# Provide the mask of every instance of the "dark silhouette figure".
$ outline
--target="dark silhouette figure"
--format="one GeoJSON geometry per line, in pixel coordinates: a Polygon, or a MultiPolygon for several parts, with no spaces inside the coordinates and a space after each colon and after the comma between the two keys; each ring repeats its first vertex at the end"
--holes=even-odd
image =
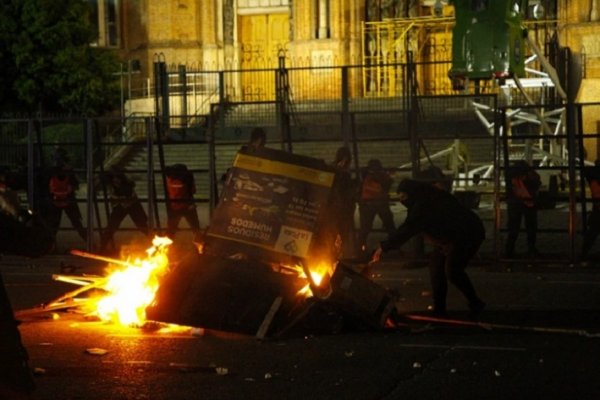
{"type": "Polygon", "coordinates": [[[376,216],[380,217],[384,230],[388,233],[388,237],[392,234],[395,228],[393,216],[390,207],[389,191],[392,184],[393,180],[389,174],[382,166],[381,161],[377,159],[373,159],[368,162],[367,166],[362,172],[362,177],[360,189],[359,200],[360,227],[358,237],[358,243],[360,251],[365,252],[367,245],[367,238],[372,229],[373,222],[376,216]]]}
{"type": "Polygon", "coordinates": [[[584,176],[588,183],[590,188],[592,199],[592,207],[591,212],[587,215],[586,228],[583,239],[581,254],[581,261],[585,263],[589,262],[589,254],[597,237],[600,233],[600,160],[596,160],[594,167],[586,167],[584,171],[584,176]]]}
{"type": "Polygon", "coordinates": [[[243,146],[244,149],[249,150],[255,150],[260,149],[265,147],[266,143],[266,133],[263,128],[258,127],[254,127],[251,132],[249,141],[247,145],[243,146]]]}
{"type": "Polygon", "coordinates": [[[539,254],[536,245],[536,241],[538,225],[538,207],[536,203],[541,183],[540,175],[525,161],[519,161],[506,172],[507,214],[507,224],[508,234],[506,244],[505,253],[506,257],[511,258],[515,257],[515,246],[519,233],[521,222],[524,219],[527,238],[528,255],[535,256],[539,254]]]}
{"type": "MultiPolygon", "coordinates": [[[[53,235],[38,216],[20,208],[18,197],[9,185],[7,179],[8,169],[1,169],[0,174],[0,254],[11,254],[29,257],[38,257],[46,254],[52,250],[54,239],[53,235]]],[[[5,288],[1,273],[0,275],[0,353],[2,362],[0,364],[0,399],[7,399],[26,398],[33,390],[35,385],[28,364],[28,356],[26,350],[22,344],[20,335],[5,288]]]]}
{"type": "Polygon", "coordinates": [[[146,213],[135,191],[135,182],[126,176],[122,170],[114,168],[106,174],[106,183],[109,193],[109,197],[112,207],[112,209],[108,217],[107,226],[101,237],[101,245],[100,249],[103,253],[109,244],[113,242],[113,236],[120,226],[125,217],[130,216],[130,217],[140,232],[147,236],[149,235],[148,218],[146,213]]]}
{"type": "Polygon", "coordinates": [[[477,252],[485,237],[484,227],[478,215],[458,202],[452,194],[434,187],[430,184],[406,179],[399,184],[398,193],[400,200],[407,209],[407,215],[405,220],[388,240],[381,242],[380,247],[373,253],[372,262],[377,262],[385,251],[402,246],[412,237],[418,234],[423,234],[426,240],[434,245],[430,266],[430,274],[433,296],[433,312],[435,316],[444,317],[446,313],[447,281],[449,281],[460,290],[468,302],[472,318],[476,318],[486,305],[478,296],[465,270],[469,262],[477,252]]]}
{"type": "Polygon", "coordinates": [[[181,219],[185,219],[193,232],[195,240],[200,240],[200,226],[193,194],[197,193],[193,175],[184,164],[175,164],[166,168],[166,175],[167,193],[168,197],[167,202],[168,221],[167,222],[167,236],[174,238],[181,219]]]}
{"type": "Polygon", "coordinates": [[[55,237],[59,229],[63,212],[67,215],[72,225],[84,241],[87,240],[87,233],[82,222],[82,216],[76,198],[76,192],[79,187],[79,183],[71,167],[67,164],[63,164],[55,166],[51,169],[48,187],[49,197],[46,209],[46,220],[55,237]]]}

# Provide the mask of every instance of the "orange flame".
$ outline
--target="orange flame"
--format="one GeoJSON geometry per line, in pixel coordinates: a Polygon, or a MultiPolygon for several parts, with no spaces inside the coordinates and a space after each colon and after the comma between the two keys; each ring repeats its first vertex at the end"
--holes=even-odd
{"type": "MultiPolygon", "coordinates": [[[[332,276],[335,265],[325,262],[321,262],[315,265],[312,265],[307,268],[310,274],[309,284],[308,284],[298,291],[298,295],[308,297],[316,296],[311,287],[311,283],[318,287],[323,283],[323,279],[327,276],[332,276]]],[[[302,271],[299,276],[300,278],[309,279],[301,266],[297,268],[302,271]]]]}
{"type": "Polygon", "coordinates": [[[114,272],[108,276],[104,289],[109,293],[97,301],[96,309],[98,316],[103,320],[117,322],[123,325],[142,325],[146,319],[145,310],[152,302],[160,284],[159,280],[167,271],[169,263],[167,255],[168,246],[172,244],[171,239],[164,237],[155,237],[152,242],[153,246],[146,250],[147,254],[146,259],[137,259],[132,262],[127,262],[129,266],[114,272]]]}

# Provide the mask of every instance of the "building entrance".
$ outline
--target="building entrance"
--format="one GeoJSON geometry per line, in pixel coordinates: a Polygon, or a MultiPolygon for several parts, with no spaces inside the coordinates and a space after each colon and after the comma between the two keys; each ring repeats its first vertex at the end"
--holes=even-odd
{"type": "MultiPolygon", "coordinates": [[[[238,16],[238,29],[241,60],[240,67],[244,70],[253,70],[278,67],[278,57],[280,53],[285,54],[289,40],[289,17],[287,13],[274,13],[272,14],[242,15],[238,16]]],[[[274,100],[274,87],[275,83],[272,77],[272,71],[266,71],[262,73],[242,73],[242,96],[244,101],[263,101],[274,100]]]]}

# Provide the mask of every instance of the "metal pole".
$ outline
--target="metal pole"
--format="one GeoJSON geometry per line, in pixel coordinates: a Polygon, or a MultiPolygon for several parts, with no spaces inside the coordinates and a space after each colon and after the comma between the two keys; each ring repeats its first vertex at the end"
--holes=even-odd
{"type": "Polygon", "coordinates": [[[94,157],[93,124],[91,119],[86,119],[86,168],[87,190],[87,211],[86,215],[87,219],[87,247],[88,251],[92,251],[94,226],[93,227],[94,209],[93,205],[94,203],[94,157]]]}
{"type": "Polygon", "coordinates": [[[120,104],[121,106],[120,111],[121,127],[125,126],[124,125],[125,106],[124,89],[124,76],[123,63],[119,63],[120,65],[120,104]]]}
{"type": "Polygon", "coordinates": [[[279,112],[278,113],[278,119],[282,143],[282,150],[286,150],[291,153],[293,151],[290,134],[290,120],[289,113],[290,111],[287,106],[288,102],[290,98],[287,75],[287,70],[285,66],[285,55],[281,50],[278,57],[278,69],[275,73],[277,98],[279,112]]]}
{"type": "Polygon", "coordinates": [[[207,135],[209,158],[209,182],[210,186],[209,191],[209,216],[211,216],[217,203],[218,196],[219,196],[217,188],[218,184],[216,173],[216,138],[217,126],[224,127],[225,123],[224,106],[225,108],[225,84],[224,71],[219,71],[218,75],[219,103],[215,112],[215,107],[211,106],[209,116],[209,123],[207,135]],[[218,113],[218,122],[214,117],[215,113],[218,113]]]}
{"type": "Polygon", "coordinates": [[[343,140],[344,146],[349,147],[350,140],[350,136],[349,107],[349,88],[348,67],[344,66],[341,70],[341,93],[342,125],[342,130],[343,140]]]}
{"type": "Polygon", "coordinates": [[[28,206],[30,210],[34,210],[39,212],[41,210],[35,210],[35,206],[34,197],[35,193],[34,186],[35,164],[34,160],[35,156],[34,147],[34,123],[32,119],[29,119],[27,127],[28,139],[28,143],[27,150],[28,154],[27,159],[27,176],[28,206]]]}
{"type": "Polygon", "coordinates": [[[161,86],[160,69],[160,63],[156,60],[153,65],[154,78],[155,86],[154,96],[155,114],[158,117],[160,114],[160,94],[162,90],[160,87],[161,86]]]}
{"type": "MultiPolygon", "coordinates": [[[[495,215],[494,222],[493,241],[496,261],[498,260],[500,253],[500,248],[499,233],[501,221],[501,204],[500,199],[501,181],[500,160],[502,156],[501,148],[504,143],[501,133],[503,132],[503,121],[505,121],[505,109],[500,112],[496,111],[494,114],[494,134],[493,138],[494,144],[493,170],[494,188],[494,207],[495,215]]],[[[494,96],[494,110],[497,110],[497,96],[494,96]]]]}
{"type": "Polygon", "coordinates": [[[145,118],[146,136],[147,160],[147,169],[146,174],[148,193],[147,192],[148,202],[148,222],[150,230],[154,230],[156,225],[156,221],[154,217],[156,212],[155,195],[155,187],[153,165],[153,136],[154,126],[152,118],[145,118]]]}
{"type": "Polygon", "coordinates": [[[409,99],[408,102],[408,125],[411,155],[412,173],[412,177],[415,178],[420,170],[420,148],[417,131],[417,112],[418,114],[417,100],[413,89],[414,81],[414,76],[413,71],[414,65],[412,57],[412,51],[407,51],[407,84],[408,88],[407,93],[409,99]]]}
{"type": "Polygon", "coordinates": [[[130,100],[132,97],[132,73],[131,68],[132,70],[132,64],[131,60],[129,60],[127,61],[128,65],[128,71],[127,69],[128,77],[128,95],[127,99],[130,100]]]}
{"type": "MultiPolygon", "coordinates": [[[[585,175],[584,176],[585,168],[585,156],[584,139],[583,132],[578,130],[577,135],[579,154],[579,176],[581,204],[581,215],[582,233],[585,233],[587,226],[587,220],[588,216],[587,211],[586,186],[585,175]]],[[[582,109],[580,104],[576,105],[577,115],[577,126],[582,127],[583,125],[582,113],[582,109]]]]}
{"type": "Polygon", "coordinates": [[[220,70],[219,75],[219,104],[218,113],[219,127],[224,130],[225,127],[225,114],[226,100],[225,85],[224,72],[220,70]]]}
{"type": "Polygon", "coordinates": [[[572,264],[575,259],[575,251],[576,209],[576,179],[575,156],[576,146],[575,137],[577,130],[575,115],[575,104],[569,100],[566,111],[567,121],[566,128],[568,151],[568,167],[569,189],[569,225],[568,229],[569,233],[570,249],[569,257],[572,264]]]}
{"type": "Polygon", "coordinates": [[[166,135],[167,131],[170,127],[170,115],[169,92],[169,81],[167,69],[166,62],[162,61],[159,64],[160,77],[161,83],[161,93],[160,93],[162,101],[162,122],[163,128],[160,134],[166,135]]]}
{"type": "MultiPolygon", "coordinates": [[[[213,119],[209,117],[209,124],[207,134],[207,140],[209,156],[209,214],[210,218],[217,203],[218,193],[217,187],[216,168],[216,160],[215,137],[215,125],[213,119]]],[[[211,112],[212,115],[212,109],[211,112]]]]}
{"type": "Polygon", "coordinates": [[[187,87],[187,74],[185,65],[179,65],[178,68],[179,77],[182,89],[181,96],[182,103],[181,104],[181,115],[183,115],[183,119],[182,124],[183,128],[188,128],[188,110],[187,87]]]}

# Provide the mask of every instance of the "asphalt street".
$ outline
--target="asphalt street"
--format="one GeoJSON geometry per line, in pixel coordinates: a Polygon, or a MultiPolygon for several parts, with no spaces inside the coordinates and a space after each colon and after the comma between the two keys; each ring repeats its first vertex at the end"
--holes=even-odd
{"type": "MultiPolygon", "coordinates": [[[[476,287],[488,306],[477,323],[468,320],[465,304],[454,287],[449,292],[450,321],[421,321],[408,316],[426,315],[430,293],[427,268],[388,261],[374,269],[373,280],[398,294],[397,308],[403,316],[398,326],[379,331],[346,329],[338,333],[312,333],[260,340],[252,336],[211,330],[190,330],[163,332],[153,329],[125,328],[91,319],[79,313],[59,312],[24,318],[20,330],[29,355],[37,387],[33,399],[380,399],[517,399],[521,398],[570,399],[600,399],[600,269],[521,264],[503,265],[475,265],[468,269],[476,287]]],[[[48,256],[34,260],[4,256],[0,266],[14,310],[25,310],[50,300],[72,289],[72,285],[52,280],[53,273],[102,274],[103,264],[71,256],[48,256]]]]}

